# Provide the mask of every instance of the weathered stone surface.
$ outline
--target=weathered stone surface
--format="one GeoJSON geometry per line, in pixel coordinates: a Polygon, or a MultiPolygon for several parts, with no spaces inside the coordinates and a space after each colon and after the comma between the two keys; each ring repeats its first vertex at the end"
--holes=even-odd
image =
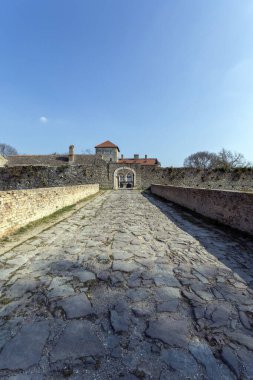
{"type": "Polygon", "coordinates": [[[127,260],[133,257],[135,255],[131,252],[125,251],[113,251],[112,254],[113,254],[114,260],[127,260]]]}
{"type": "Polygon", "coordinates": [[[110,314],[110,318],[112,326],[115,332],[119,333],[120,332],[128,332],[128,326],[129,322],[128,317],[128,313],[125,311],[119,312],[115,310],[111,310],[110,314]]]}
{"type": "Polygon", "coordinates": [[[247,335],[243,333],[239,332],[234,332],[226,331],[225,334],[233,341],[237,342],[242,345],[246,347],[251,350],[253,350],[253,336],[247,335]]]}
{"type": "Polygon", "coordinates": [[[224,380],[253,379],[253,357],[252,340],[253,312],[252,241],[246,237],[233,234],[208,224],[159,200],[135,191],[113,192],[105,192],[68,218],[13,249],[9,249],[0,257],[1,283],[0,308],[0,363],[6,363],[2,358],[5,352],[11,353],[9,363],[14,366],[13,355],[16,362],[21,363],[21,369],[0,369],[0,377],[4,379],[13,376],[25,376],[26,380],[33,380],[42,373],[45,379],[69,377],[74,380],[87,379],[110,379],[123,378],[129,375],[145,379],[205,379],[214,378],[224,380]],[[26,354],[29,341],[22,332],[22,325],[32,326],[42,322],[47,323],[48,338],[42,349],[37,350],[31,360],[18,358],[26,354]],[[10,293],[12,288],[17,296],[13,298],[10,293]],[[142,244],[131,244],[136,239],[142,244]],[[16,348],[19,344],[21,348],[18,354],[16,348]],[[36,363],[28,367],[29,361],[36,363]]]}
{"type": "Polygon", "coordinates": [[[95,334],[92,331],[92,323],[88,321],[71,321],[67,326],[52,352],[51,355],[51,361],[55,362],[59,360],[64,360],[68,358],[78,358],[86,356],[97,356],[99,357],[105,355],[105,350],[102,344],[95,334]]]}
{"type": "Polygon", "coordinates": [[[164,273],[162,274],[158,274],[153,277],[154,281],[156,286],[161,286],[176,287],[180,287],[180,284],[173,274],[174,273],[164,273]]]}
{"type": "Polygon", "coordinates": [[[226,346],[222,348],[221,357],[225,364],[234,372],[238,379],[240,376],[240,372],[241,374],[240,368],[240,364],[238,359],[235,353],[230,347],[226,346]]]}
{"type": "Polygon", "coordinates": [[[8,295],[10,297],[14,298],[18,298],[24,295],[25,293],[34,291],[38,285],[38,281],[36,281],[32,279],[18,279],[11,287],[9,290],[8,295]]]}
{"type": "Polygon", "coordinates": [[[141,317],[150,316],[151,312],[145,309],[146,308],[139,307],[135,307],[133,308],[132,309],[132,310],[135,316],[137,317],[141,317]]]}
{"type": "Polygon", "coordinates": [[[244,376],[246,379],[252,379],[253,377],[253,352],[248,350],[243,347],[240,347],[240,346],[236,348],[236,354],[238,355],[240,362],[240,366],[243,370],[244,376]]]}
{"type": "Polygon", "coordinates": [[[169,367],[173,368],[173,370],[179,372],[178,375],[179,375],[185,378],[198,378],[198,372],[199,372],[197,363],[191,354],[185,352],[181,350],[171,348],[173,349],[163,350],[162,351],[161,356],[162,358],[169,367]]]}
{"type": "Polygon", "coordinates": [[[160,312],[176,312],[179,305],[179,301],[177,300],[169,300],[171,301],[162,302],[157,304],[157,311],[160,312]]]}
{"type": "Polygon", "coordinates": [[[149,292],[145,289],[141,289],[142,288],[138,289],[130,289],[127,293],[127,297],[129,297],[133,302],[142,301],[148,298],[149,294],[149,292]]]}
{"type": "Polygon", "coordinates": [[[187,320],[175,320],[170,318],[164,319],[166,318],[160,318],[154,321],[150,321],[148,328],[146,331],[146,335],[152,338],[158,339],[167,344],[172,346],[186,348],[188,344],[189,340],[189,333],[187,324],[187,320]]]}
{"type": "Polygon", "coordinates": [[[61,301],[57,302],[58,306],[63,308],[65,312],[68,319],[85,317],[87,315],[92,313],[92,309],[91,304],[86,295],[82,293],[83,294],[80,294],[69,297],[66,298],[61,301]]]}
{"type": "Polygon", "coordinates": [[[218,364],[210,348],[206,343],[202,343],[202,342],[197,341],[195,342],[191,342],[189,345],[189,349],[191,353],[198,362],[205,367],[208,377],[208,379],[213,380],[221,379],[222,378],[222,374],[218,364]]]}
{"type": "Polygon", "coordinates": [[[15,370],[20,369],[24,370],[38,364],[42,355],[42,351],[48,338],[49,332],[48,322],[43,321],[41,322],[34,322],[23,326],[20,332],[7,343],[0,354],[0,369],[6,369],[15,370]]]}
{"type": "Polygon", "coordinates": [[[72,272],[74,277],[77,277],[80,281],[85,283],[86,282],[91,281],[96,279],[96,277],[94,273],[89,271],[84,271],[78,270],[73,272],[72,272]]]}
{"type": "Polygon", "coordinates": [[[139,269],[140,267],[133,262],[131,261],[124,261],[118,260],[113,262],[113,270],[116,271],[129,272],[133,272],[139,269]]]}
{"type": "Polygon", "coordinates": [[[70,284],[65,284],[67,285],[62,285],[58,287],[53,288],[48,294],[50,298],[67,297],[75,294],[75,292],[73,288],[70,284]]]}

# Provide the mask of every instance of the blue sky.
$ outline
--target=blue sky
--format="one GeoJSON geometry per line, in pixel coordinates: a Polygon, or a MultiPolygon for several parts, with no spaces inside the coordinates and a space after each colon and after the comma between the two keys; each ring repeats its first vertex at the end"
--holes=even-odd
{"type": "Polygon", "coordinates": [[[71,143],[80,152],[108,139],[119,145],[121,152],[128,156],[137,153],[159,158],[164,166],[180,166],[186,156],[199,150],[219,151],[222,147],[243,153],[248,160],[253,160],[253,0],[35,0],[1,0],[0,15],[0,141],[13,145],[20,153],[35,154],[58,152],[66,152],[71,143]]]}

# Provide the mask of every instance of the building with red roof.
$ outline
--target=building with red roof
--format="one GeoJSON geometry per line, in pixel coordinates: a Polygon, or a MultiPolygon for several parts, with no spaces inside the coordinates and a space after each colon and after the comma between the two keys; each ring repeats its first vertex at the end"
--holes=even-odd
{"type": "Polygon", "coordinates": [[[96,152],[96,154],[101,155],[103,159],[109,162],[116,162],[116,163],[125,165],[126,164],[138,164],[146,166],[156,166],[160,165],[160,164],[157,158],[148,158],[146,154],[144,158],[140,158],[138,154],[134,154],[134,158],[124,158],[123,154],[119,160],[118,155],[120,151],[119,147],[110,141],[108,140],[104,142],[95,146],[96,152]]]}

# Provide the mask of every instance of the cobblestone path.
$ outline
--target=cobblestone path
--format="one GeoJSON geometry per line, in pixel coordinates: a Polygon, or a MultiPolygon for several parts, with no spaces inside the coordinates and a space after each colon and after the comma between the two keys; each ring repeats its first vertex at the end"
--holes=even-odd
{"type": "Polygon", "coordinates": [[[253,242],[249,239],[198,220],[190,214],[169,204],[134,191],[110,191],[94,199],[67,220],[63,221],[1,256],[0,363],[0,378],[15,380],[65,379],[161,379],[253,379],[253,242]]]}

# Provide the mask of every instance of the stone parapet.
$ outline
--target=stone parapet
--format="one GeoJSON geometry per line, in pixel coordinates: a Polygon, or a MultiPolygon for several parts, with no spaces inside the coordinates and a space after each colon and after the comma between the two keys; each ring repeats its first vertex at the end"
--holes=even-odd
{"type": "Polygon", "coordinates": [[[73,205],[91,195],[96,194],[99,190],[99,184],[91,184],[88,185],[42,188],[23,190],[0,191],[0,237],[6,236],[29,223],[49,215],[67,206],[73,205]]]}
{"type": "Polygon", "coordinates": [[[212,190],[199,188],[168,186],[154,184],[150,187],[152,193],[189,209],[214,220],[231,227],[248,233],[253,235],[253,193],[221,190],[212,190]]]}

